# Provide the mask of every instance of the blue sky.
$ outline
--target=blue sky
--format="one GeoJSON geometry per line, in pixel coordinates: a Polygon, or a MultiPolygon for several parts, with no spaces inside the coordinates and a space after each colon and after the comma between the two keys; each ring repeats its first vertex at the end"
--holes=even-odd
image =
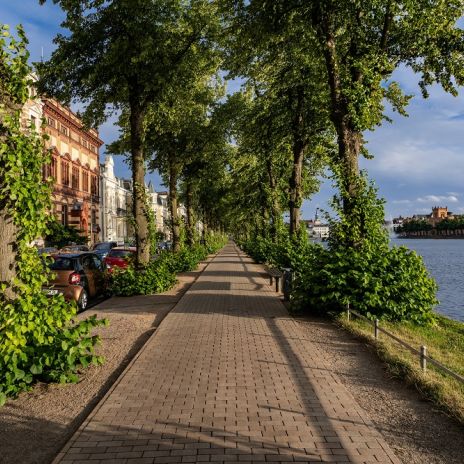
{"type": "MultiPolygon", "coordinates": [[[[430,212],[432,206],[441,205],[456,213],[464,213],[464,187],[463,183],[464,163],[464,93],[456,98],[446,94],[439,87],[433,87],[427,100],[422,99],[417,83],[417,77],[408,69],[400,69],[393,76],[407,93],[416,95],[409,105],[407,119],[393,113],[393,124],[386,123],[376,130],[365,134],[368,141],[368,148],[374,156],[374,160],[361,160],[361,166],[367,169],[379,188],[380,195],[386,199],[386,217],[430,212]]],[[[55,48],[52,41],[58,31],[63,15],[59,8],[49,0],[44,6],[40,6],[38,0],[0,0],[0,21],[13,27],[20,23],[24,26],[30,43],[29,48],[33,62],[40,59],[42,48],[46,60],[55,48]]],[[[316,207],[326,209],[328,199],[333,193],[329,182],[325,182],[320,192],[303,205],[303,218],[313,218],[316,207]]],[[[117,138],[117,128],[111,120],[99,128],[101,138],[107,143],[117,138]]],[[[130,176],[129,171],[121,159],[116,159],[116,174],[122,176],[130,176]]],[[[157,189],[162,189],[158,175],[150,175],[157,189]]],[[[229,92],[238,86],[232,82],[229,92]]]]}

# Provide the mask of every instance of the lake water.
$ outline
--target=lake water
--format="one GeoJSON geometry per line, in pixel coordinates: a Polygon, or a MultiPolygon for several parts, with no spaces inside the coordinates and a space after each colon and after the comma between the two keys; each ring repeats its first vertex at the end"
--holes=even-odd
{"type": "Polygon", "coordinates": [[[457,320],[464,321],[464,239],[401,239],[393,238],[391,242],[395,245],[402,245],[414,250],[423,257],[425,263],[431,274],[437,282],[439,288],[437,295],[440,304],[437,306],[436,311],[453,319],[457,320]]]}

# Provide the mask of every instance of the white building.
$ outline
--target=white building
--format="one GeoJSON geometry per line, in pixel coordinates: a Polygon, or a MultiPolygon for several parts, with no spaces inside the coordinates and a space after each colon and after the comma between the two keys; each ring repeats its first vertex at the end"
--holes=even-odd
{"type": "Polygon", "coordinates": [[[100,216],[101,220],[100,228],[101,226],[102,241],[115,241],[119,243],[126,243],[133,239],[130,225],[132,189],[130,180],[116,177],[114,173],[114,161],[112,155],[106,155],[105,159],[105,163],[101,165],[100,191],[101,193],[101,212],[100,216]]]}
{"type": "Polygon", "coordinates": [[[150,181],[146,187],[150,200],[152,209],[153,209],[155,217],[156,230],[163,233],[165,239],[169,239],[170,235],[169,220],[170,217],[168,203],[168,196],[167,192],[156,192],[151,181],[150,181]]]}
{"type": "Polygon", "coordinates": [[[312,236],[316,238],[319,238],[324,239],[329,237],[329,225],[325,224],[318,223],[318,221],[316,221],[313,226],[312,229],[312,236]]]}

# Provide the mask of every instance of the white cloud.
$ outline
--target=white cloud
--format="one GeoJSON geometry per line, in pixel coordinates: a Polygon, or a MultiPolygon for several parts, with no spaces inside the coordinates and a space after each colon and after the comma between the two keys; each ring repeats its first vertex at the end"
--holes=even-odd
{"type": "Polygon", "coordinates": [[[455,196],[451,195],[447,196],[441,195],[425,195],[427,196],[417,198],[417,202],[424,203],[431,203],[450,202],[455,203],[459,202],[458,198],[455,196]]]}

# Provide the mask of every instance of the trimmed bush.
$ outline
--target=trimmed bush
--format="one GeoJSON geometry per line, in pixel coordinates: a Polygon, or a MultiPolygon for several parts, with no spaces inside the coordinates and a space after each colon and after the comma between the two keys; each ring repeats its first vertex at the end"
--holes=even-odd
{"type": "MultiPolygon", "coordinates": [[[[296,310],[308,310],[319,313],[345,310],[347,304],[368,317],[394,321],[409,320],[419,324],[432,323],[435,319],[433,308],[437,301],[435,296],[437,287],[420,256],[404,247],[390,247],[388,235],[383,228],[384,211],[383,200],[377,198],[377,191],[363,173],[358,180],[358,195],[350,217],[345,215],[340,195],[334,198],[331,206],[337,215],[335,219],[328,217],[331,233],[327,248],[307,241],[303,236],[296,240],[289,239],[287,231],[281,231],[274,241],[259,236],[242,244],[243,249],[257,261],[280,267],[290,267],[294,271],[292,286],[292,307],[296,310]]],[[[340,182],[337,186],[340,191],[343,187],[340,182]]]]}
{"type": "Polygon", "coordinates": [[[164,259],[160,259],[152,261],[143,269],[137,269],[133,266],[123,269],[119,269],[115,268],[111,276],[111,291],[118,296],[144,295],[158,293],[165,291],[172,287],[176,281],[175,273],[171,269],[168,261],[164,259]]]}

